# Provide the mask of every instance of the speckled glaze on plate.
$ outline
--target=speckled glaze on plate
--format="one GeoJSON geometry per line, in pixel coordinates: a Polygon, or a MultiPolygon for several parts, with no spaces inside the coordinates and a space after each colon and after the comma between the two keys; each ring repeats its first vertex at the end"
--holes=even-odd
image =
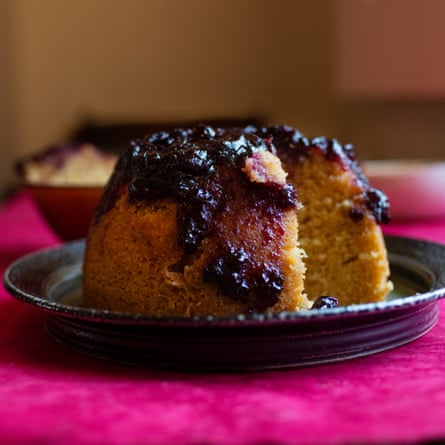
{"type": "Polygon", "coordinates": [[[424,241],[395,237],[386,237],[395,289],[386,302],[355,305],[332,309],[282,313],[273,315],[253,314],[228,317],[154,317],[146,315],[97,310],[82,306],[81,286],[84,240],[77,241],[30,254],[16,261],[5,271],[4,284],[11,295],[47,313],[46,323],[49,334],[64,345],[82,353],[99,358],[138,366],[189,371],[251,371],[313,365],[345,360],[368,355],[400,346],[414,340],[428,332],[436,323],[438,316],[438,299],[445,297],[445,246],[424,241]]]}

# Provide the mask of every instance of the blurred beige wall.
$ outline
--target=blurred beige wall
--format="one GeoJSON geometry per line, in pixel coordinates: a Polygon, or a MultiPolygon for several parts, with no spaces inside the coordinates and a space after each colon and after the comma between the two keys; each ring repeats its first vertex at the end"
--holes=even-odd
{"type": "MultiPolygon", "coordinates": [[[[310,136],[324,135],[355,143],[360,157],[443,156],[445,144],[445,101],[435,102],[418,97],[407,100],[344,98],[335,91],[335,0],[210,0],[0,0],[0,193],[14,181],[11,162],[23,155],[40,150],[50,144],[62,142],[69,132],[81,122],[90,118],[106,123],[113,122],[180,120],[227,117],[265,116],[269,123],[293,124],[310,136]]],[[[370,8],[385,2],[365,1],[370,8]]]]}
{"type": "Polygon", "coordinates": [[[14,140],[15,132],[15,109],[13,97],[14,62],[13,57],[14,53],[10,38],[12,32],[10,18],[10,2],[0,1],[0,196],[13,182],[14,176],[11,167],[15,154],[14,140]]]}
{"type": "Polygon", "coordinates": [[[391,157],[396,158],[416,157],[441,158],[445,156],[445,67],[445,28],[443,24],[445,13],[445,0],[373,0],[335,0],[333,12],[334,63],[333,72],[337,101],[344,103],[342,119],[346,137],[355,143],[366,156],[377,158],[391,157]]]}
{"type": "Polygon", "coordinates": [[[314,2],[286,0],[277,0],[272,4],[267,0],[78,0],[74,1],[44,0],[2,0],[2,20],[9,22],[7,27],[0,27],[0,41],[8,42],[2,53],[11,53],[3,76],[9,77],[8,103],[3,105],[2,113],[9,115],[11,135],[2,135],[2,175],[10,167],[6,165],[10,158],[38,150],[49,144],[59,142],[83,119],[92,118],[104,121],[151,121],[221,117],[265,116],[272,122],[295,124],[310,134],[336,134],[336,116],[330,82],[330,2],[326,0],[314,2]]]}

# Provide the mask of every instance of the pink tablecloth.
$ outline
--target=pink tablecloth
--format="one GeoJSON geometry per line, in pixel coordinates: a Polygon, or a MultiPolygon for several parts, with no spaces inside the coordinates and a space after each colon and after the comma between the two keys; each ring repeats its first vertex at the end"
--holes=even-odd
{"type": "MultiPolygon", "coordinates": [[[[117,365],[89,358],[66,349],[47,336],[44,327],[44,316],[37,310],[12,298],[0,287],[0,444],[19,444],[109,444],[258,444],[411,443],[445,437],[445,306],[442,302],[440,322],[431,332],[414,342],[394,350],[347,362],[292,370],[243,374],[187,374],[154,371],[117,365]]],[[[19,194],[0,209],[0,265],[2,273],[8,263],[25,253],[60,242],[40,217],[27,194],[19,194]]],[[[445,242],[445,221],[393,225],[388,232],[445,242]]]]}

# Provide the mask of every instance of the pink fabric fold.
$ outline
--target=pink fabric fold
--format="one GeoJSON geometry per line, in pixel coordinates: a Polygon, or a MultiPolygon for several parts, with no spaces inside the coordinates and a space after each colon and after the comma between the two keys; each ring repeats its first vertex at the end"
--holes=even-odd
{"type": "MultiPolygon", "coordinates": [[[[235,374],[202,374],[163,372],[118,365],[90,358],[68,350],[49,337],[45,331],[43,313],[10,297],[2,286],[0,290],[0,443],[12,445],[39,444],[89,445],[196,444],[329,444],[352,443],[411,443],[445,437],[445,303],[440,303],[441,313],[438,325],[430,332],[414,342],[396,349],[364,358],[333,364],[281,371],[235,374]]],[[[28,194],[22,193],[9,200],[0,210],[0,265],[2,273],[9,263],[23,254],[61,242],[39,214],[28,194]]],[[[386,232],[445,242],[445,221],[394,224],[386,232]]]]}

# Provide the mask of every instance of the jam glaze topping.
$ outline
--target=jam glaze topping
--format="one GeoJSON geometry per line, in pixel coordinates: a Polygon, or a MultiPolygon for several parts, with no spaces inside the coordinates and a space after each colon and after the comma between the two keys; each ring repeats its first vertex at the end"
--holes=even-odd
{"type": "Polygon", "coordinates": [[[204,267],[203,280],[217,284],[224,294],[243,302],[248,306],[248,311],[263,311],[276,303],[284,286],[281,259],[285,231],[284,222],[284,213],[298,207],[294,186],[285,182],[285,175],[280,175],[281,163],[273,154],[274,148],[269,141],[239,129],[219,129],[202,125],[191,129],[178,129],[170,133],[160,132],[132,142],[120,158],[117,166],[104,192],[104,196],[97,210],[96,219],[110,210],[120,195],[127,192],[129,201],[135,204],[144,203],[150,205],[161,199],[172,198],[177,204],[178,243],[184,253],[184,257],[200,253],[204,248],[211,253],[204,267]]]}

